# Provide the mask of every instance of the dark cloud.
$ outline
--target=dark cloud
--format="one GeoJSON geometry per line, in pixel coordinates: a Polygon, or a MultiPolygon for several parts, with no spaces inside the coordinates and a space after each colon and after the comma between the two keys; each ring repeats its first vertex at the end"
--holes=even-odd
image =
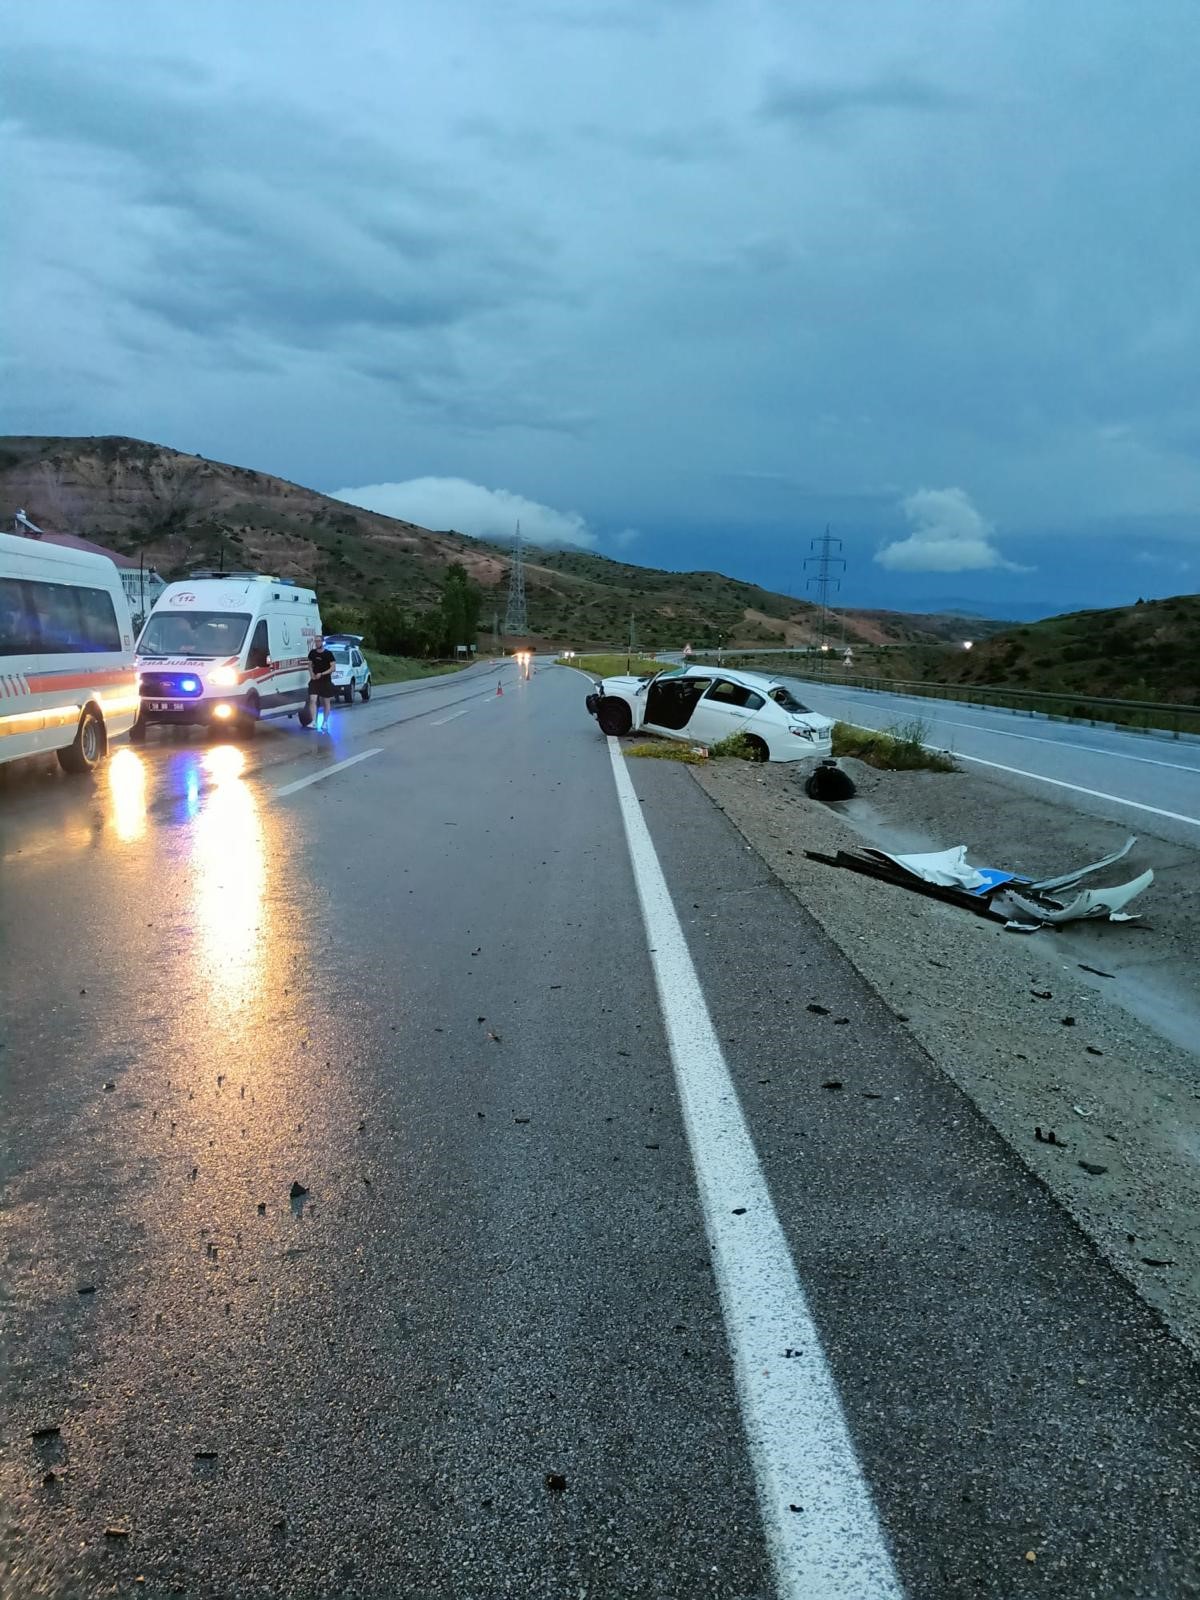
{"type": "Polygon", "coordinates": [[[935,113],[960,110],[970,103],[965,97],[927,81],[902,75],[880,77],[861,84],[778,81],[769,87],[763,98],[761,112],[768,120],[799,124],[816,124],[849,114],[886,111],[909,113],[935,113]]]}
{"type": "Polygon", "coordinates": [[[310,348],[326,344],[347,328],[447,328],[483,312],[554,294],[544,266],[553,248],[536,230],[505,228],[494,207],[463,184],[439,181],[429,168],[291,108],[255,100],[188,79],[178,63],[156,62],[132,77],[79,51],[19,53],[8,65],[14,79],[7,109],[21,127],[40,138],[108,151],[119,159],[130,198],[159,217],[142,282],[125,286],[128,305],[190,334],[218,334],[233,328],[253,328],[284,342],[310,348]]]}

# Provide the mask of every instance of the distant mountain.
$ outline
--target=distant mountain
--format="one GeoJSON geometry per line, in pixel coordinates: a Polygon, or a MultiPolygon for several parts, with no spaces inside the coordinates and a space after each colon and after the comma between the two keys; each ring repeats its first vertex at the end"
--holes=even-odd
{"type": "MultiPolygon", "coordinates": [[[[265,571],[311,583],[324,601],[363,608],[382,595],[397,595],[405,606],[424,607],[438,598],[446,566],[460,561],[484,594],[483,631],[505,607],[512,551],[450,530],[435,531],[351,506],[276,477],[127,437],[0,437],[0,520],[7,526],[19,507],[41,526],[86,536],[123,554],[140,554],[168,578],[208,565],[265,571]]],[[[530,550],[526,557],[526,591],[532,639],[578,647],[626,641],[631,617],[639,646],[806,644],[820,638],[820,613],[814,605],[712,572],[678,573],[631,565],[588,552],[530,550]]],[[[833,619],[833,636],[859,644],[926,643],[959,638],[963,630],[962,615],[918,615],[882,610],[846,610],[833,619]]],[[[998,625],[975,619],[971,632],[979,639],[998,625]]]]}

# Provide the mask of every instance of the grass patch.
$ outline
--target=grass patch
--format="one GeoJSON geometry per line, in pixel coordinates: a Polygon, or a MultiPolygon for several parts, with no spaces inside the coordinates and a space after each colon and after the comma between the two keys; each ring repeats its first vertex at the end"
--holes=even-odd
{"type": "Polygon", "coordinates": [[[578,668],[596,678],[624,675],[628,672],[637,675],[654,675],[664,670],[668,664],[643,657],[634,656],[628,667],[626,655],[603,654],[578,656],[570,660],[559,658],[557,664],[578,668]]]}
{"type": "Polygon", "coordinates": [[[929,725],[916,719],[878,732],[843,722],[836,722],[832,731],[832,753],[834,757],[847,756],[854,757],[877,769],[895,771],[929,771],[946,773],[959,771],[958,766],[947,752],[926,748],[929,725]]]}
{"type": "Polygon", "coordinates": [[[760,762],[764,759],[762,746],[741,731],[728,736],[710,747],[710,754],[715,758],[730,758],[756,762],[760,762]]]}
{"type": "Polygon", "coordinates": [[[364,650],[364,656],[371,670],[373,683],[379,685],[444,674],[461,670],[472,663],[468,662],[439,662],[388,655],[371,650],[364,650]]]}
{"type": "Polygon", "coordinates": [[[706,758],[688,745],[665,741],[644,741],[626,748],[624,752],[628,756],[663,759],[693,764],[703,764],[706,758]]]}

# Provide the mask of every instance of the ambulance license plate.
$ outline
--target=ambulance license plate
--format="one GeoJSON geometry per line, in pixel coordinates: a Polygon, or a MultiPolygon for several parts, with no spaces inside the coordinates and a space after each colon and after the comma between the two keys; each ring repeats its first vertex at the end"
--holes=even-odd
{"type": "Polygon", "coordinates": [[[185,701],[151,700],[146,703],[148,710],[158,712],[178,712],[185,710],[185,701]]]}

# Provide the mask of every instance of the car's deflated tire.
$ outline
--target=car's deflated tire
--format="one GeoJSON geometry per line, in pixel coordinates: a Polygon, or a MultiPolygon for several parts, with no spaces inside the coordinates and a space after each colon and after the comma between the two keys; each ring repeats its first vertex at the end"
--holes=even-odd
{"type": "Polygon", "coordinates": [[[597,720],[602,731],[607,735],[620,736],[629,732],[632,724],[631,712],[627,704],[622,700],[611,697],[604,697],[600,702],[597,709],[597,720]]]}

